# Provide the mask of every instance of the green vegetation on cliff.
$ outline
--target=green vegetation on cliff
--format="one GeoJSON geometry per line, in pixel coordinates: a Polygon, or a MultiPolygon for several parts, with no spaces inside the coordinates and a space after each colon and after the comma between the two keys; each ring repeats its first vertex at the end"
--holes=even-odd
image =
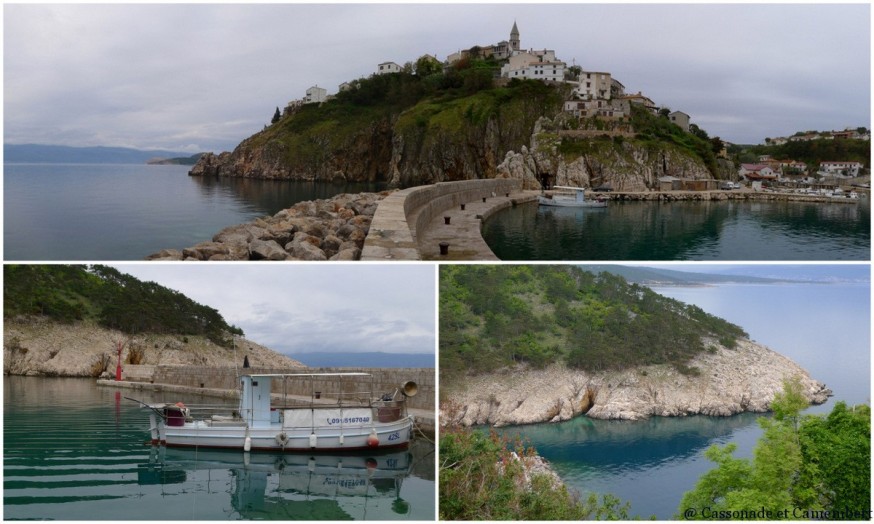
{"type": "Polygon", "coordinates": [[[494,80],[497,64],[482,60],[467,60],[444,72],[440,70],[421,75],[408,72],[373,76],[351,82],[351,86],[324,103],[302,105],[282,116],[279,120],[243,142],[239,147],[245,157],[258,157],[279,172],[325,178],[340,170],[351,180],[386,181],[394,147],[393,140],[401,139],[404,145],[403,162],[430,164],[442,156],[471,157],[462,162],[465,166],[454,173],[444,165],[435,166],[448,179],[487,175],[507,152],[528,143],[536,120],[543,115],[551,116],[560,111],[563,99],[562,88],[533,80],[513,80],[502,86],[496,86],[494,80]]]}
{"type": "MultiPolygon", "coordinates": [[[[635,132],[633,137],[603,135],[585,138],[563,137],[558,150],[568,159],[585,154],[596,154],[615,149],[626,142],[643,148],[660,150],[668,148],[703,163],[714,178],[719,178],[719,169],[717,165],[717,155],[723,147],[723,142],[718,138],[710,138],[705,131],[694,125],[690,126],[690,132],[685,131],[670,121],[664,111],[658,115],[637,104],[631,104],[630,128],[635,132]]],[[[595,120],[592,124],[604,126],[604,122],[595,120]]]]}
{"type": "Polygon", "coordinates": [[[870,407],[865,405],[850,407],[839,401],[827,416],[799,415],[807,405],[798,380],[785,382],[783,393],[778,395],[773,403],[774,418],[759,418],[764,433],[754,449],[752,459],[736,458],[732,456],[736,447],[733,443],[722,447],[714,445],[704,453],[717,467],[702,476],[694,489],[685,494],[679,507],[678,517],[690,520],[870,520],[870,407]],[[748,513],[760,510],[768,513],[757,515],[748,513]]]}
{"type": "Polygon", "coordinates": [[[497,520],[611,520],[628,519],[628,506],[612,495],[604,495],[600,499],[593,493],[586,500],[571,492],[562,484],[556,484],[548,473],[526,472],[523,463],[537,456],[534,448],[525,448],[519,441],[512,443],[494,433],[488,435],[472,429],[452,427],[441,430],[439,479],[440,485],[440,520],[461,520],[474,521],[497,520]]]}
{"type": "Polygon", "coordinates": [[[698,307],[659,295],[644,286],[629,284],[622,277],[605,272],[596,275],[574,266],[455,265],[440,267],[440,373],[454,374],[485,372],[522,362],[539,368],[555,361],[565,361],[570,367],[598,371],[654,364],[670,364],[683,373],[698,373],[697,369],[688,366],[688,360],[703,351],[715,351],[715,346],[702,340],[708,337],[728,348],[734,347],[737,338],[747,336],[741,328],[705,312],[698,307]]]}
{"type": "Polygon", "coordinates": [[[202,335],[219,344],[225,344],[227,334],[243,334],[241,329],[228,325],[216,309],[197,303],[180,293],[153,282],[143,282],[108,266],[60,265],[4,265],[4,318],[19,315],[43,315],[57,321],[66,323],[85,320],[94,321],[105,327],[131,334],[146,333],[189,335],[202,335]]]}

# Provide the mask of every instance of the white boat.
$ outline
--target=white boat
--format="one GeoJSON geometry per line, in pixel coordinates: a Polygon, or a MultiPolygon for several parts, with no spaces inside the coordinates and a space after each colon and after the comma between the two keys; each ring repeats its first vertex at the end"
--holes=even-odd
{"type": "Polygon", "coordinates": [[[414,382],[407,382],[392,393],[375,398],[373,394],[373,377],[368,373],[309,373],[305,374],[246,374],[240,377],[241,392],[238,409],[220,415],[211,409],[186,406],[182,403],[140,404],[150,410],[151,443],[169,447],[212,448],[290,452],[374,450],[405,448],[412,438],[413,417],[407,414],[405,398],[414,396],[418,389],[414,382]],[[330,383],[340,385],[340,391],[332,394],[316,390],[316,384],[330,383]],[[351,391],[358,386],[369,379],[369,391],[351,391]],[[287,393],[291,385],[292,391],[308,390],[310,395],[292,395],[287,393]],[[309,386],[296,383],[289,385],[289,381],[309,381],[309,386]]]}
{"type": "Polygon", "coordinates": [[[553,189],[565,191],[564,193],[555,193],[545,192],[537,197],[539,204],[544,206],[567,207],[578,207],[601,208],[607,207],[607,201],[602,199],[592,200],[585,199],[585,188],[562,186],[554,186],[553,189]]]}

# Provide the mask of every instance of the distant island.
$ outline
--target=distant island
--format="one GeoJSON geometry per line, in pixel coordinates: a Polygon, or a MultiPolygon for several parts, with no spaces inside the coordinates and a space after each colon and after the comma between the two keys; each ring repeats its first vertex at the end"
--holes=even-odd
{"type": "Polygon", "coordinates": [[[150,165],[187,165],[194,166],[205,153],[198,153],[193,155],[185,157],[163,158],[158,157],[148,160],[146,163],[150,165]]]}
{"type": "Polygon", "coordinates": [[[141,150],[132,148],[95,146],[91,147],[76,147],[57,145],[31,144],[4,144],[4,163],[47,163],[70,164],[163,164],[194,165],[203,153],[194,155],[184,152],[164,150],[141,150]]]}

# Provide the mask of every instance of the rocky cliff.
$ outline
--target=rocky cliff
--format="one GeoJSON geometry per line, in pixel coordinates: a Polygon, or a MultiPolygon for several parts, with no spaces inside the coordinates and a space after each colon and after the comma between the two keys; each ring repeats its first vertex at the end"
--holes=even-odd
{"type": "Polygon", "coordinates": [[[116,367],[116,341],[127,341],[122,353],[122,363],[161,365],[194,365],[226,367],[238,362],[240,366],[246,355],[252,367],[303,368],[303,364],[253,342],[240,338],[236,339],[236,350],[219,346],[203,337],[168,335],[142,334],[131,337],[120,332],[103,328],[91,322],[64,324],[48,320],[44,317],[17,317],[4,319],[4,374],[82,377],[97,377],[108,371],[114,375],[116,367]]]}
{"type": "Polygon", "coordinates": [[[719,346],[715,351],[700,354],[688,363],[701,371],[695,375],[685,375],[668,365],[643,366],[628,370],[597,373],[589,373],[556,365],[544,370],[507,370],[466,378],[463,384],[446,385],[444,396],[455,408],[442,414],[464,425],[488,424],[498,426],[563,421],[582,414],[593,418],[633,420],[654,416],[682,416],[699,414],[725,416],[747,411],[766,412],[776,393],[782,391],[784,380],[799,376],[810,403],[824,403],[831,393],[823,384],[811,378],[807,372],[790,360],[766,347],[747,340],[740,340],[734,350],[719,346]]]}

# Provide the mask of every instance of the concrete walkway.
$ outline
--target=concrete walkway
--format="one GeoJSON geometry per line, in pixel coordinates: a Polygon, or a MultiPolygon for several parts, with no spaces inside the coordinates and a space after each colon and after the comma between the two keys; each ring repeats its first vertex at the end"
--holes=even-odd
{"type": "Polygon", "coordinates": [[[539,191],[521,191],[505,196],[488,197],[484,200],[467,202],[462,210],[460,205],[446,210],[431,220],[420,234],[418,239],[418,249],[423,260],[450,261],[495,261],[499,260],[484,240],[481,231],[483,221],[500,210],[536,200],[539,191]],[[440,254],[440,242],[448,243],[447,255],[440,254]],[[449,224],[446,224],[445,217],[449,217],[449,224]]]}

